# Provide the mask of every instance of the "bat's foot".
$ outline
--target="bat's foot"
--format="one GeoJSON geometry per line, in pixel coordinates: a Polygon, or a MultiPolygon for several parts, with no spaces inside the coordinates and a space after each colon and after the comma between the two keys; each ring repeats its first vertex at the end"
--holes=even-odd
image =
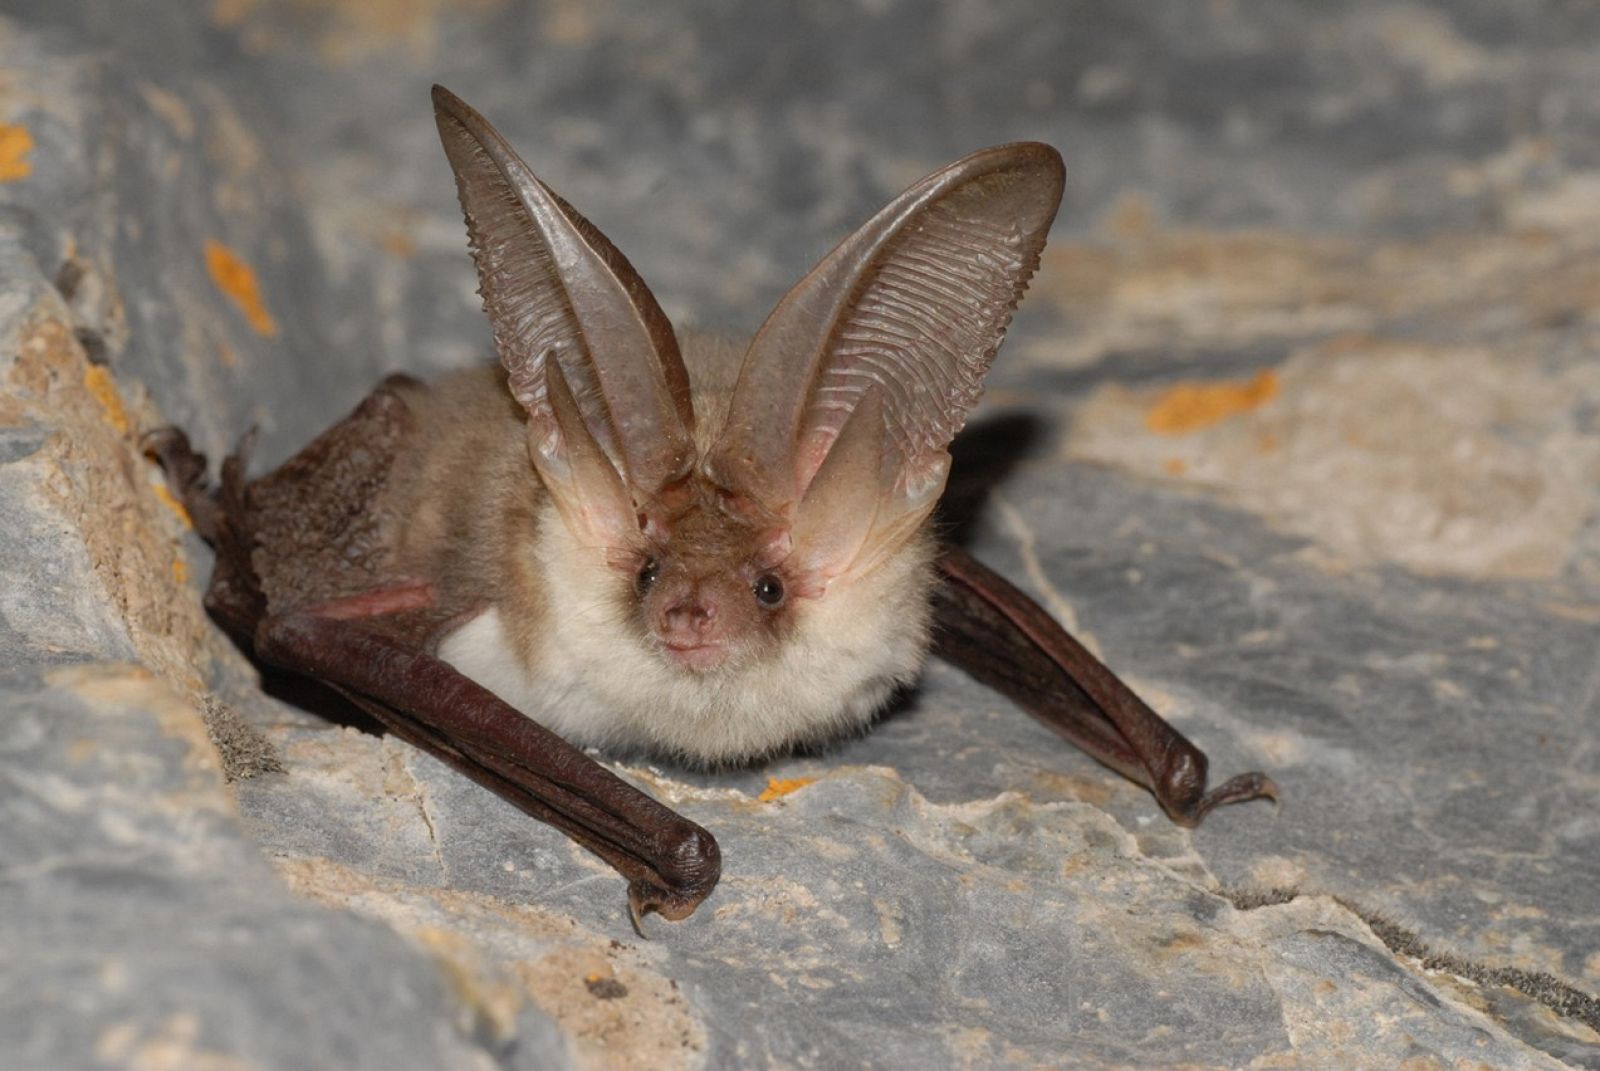
{"type": "Polygon", "coordinates": [[[1208,763],[1206,756],[1173,730],[1173,742],[1162,755],[1167,766],[1154,779],[1150,787],[1163,809],[1176,824],[1191,828],[1197,826],[1209,812],[1219,806],[1261,798],[1271,799],[1275,804],[1279,799],[1279,790],[1271,778],[1260,772],[1242,773],[1214,789],[1207,791],[1208,763]]]}
{"type": "Polygon", "coordinates": [[[176,488],[185,488],[206,482],[207,458],[194,450],[185,432],[176,426],[165,426],[144,433],[139,442],[143,453],[158,463],[176,488]]]}
{"type": "Polygon", "coordinates": [[[161,467],[171,491],[187,512],[197,532],[209,542],[215,542],[217,507],[214,492],[210,489],[207,473],[207,456],[194,450],[185,432],[176,426],[165,426],[145,433],[140,440],[141,451],[161,467]]]}

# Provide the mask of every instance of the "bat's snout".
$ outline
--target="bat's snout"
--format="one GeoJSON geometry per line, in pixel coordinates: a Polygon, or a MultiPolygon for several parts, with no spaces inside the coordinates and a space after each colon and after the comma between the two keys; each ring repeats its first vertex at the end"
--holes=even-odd
{"type": "Polygon", "coordinates": [[[725,624],[728,615],[718,592],[707,585],[686,582],[670,593],[664,591],[654,623],[654,632],[663,651],[673,662],[693,671],[701,672],[719,667],[728,657],[729,647],[725,624]]]}

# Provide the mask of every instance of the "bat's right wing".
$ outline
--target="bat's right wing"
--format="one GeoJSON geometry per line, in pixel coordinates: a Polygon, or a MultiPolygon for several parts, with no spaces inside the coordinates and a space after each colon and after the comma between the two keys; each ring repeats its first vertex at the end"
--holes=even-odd
{"type": "Polygon", "coordinates": [[[373,716],[396,736],[429,752],[529,814],[557,828],[613,866],[626,880],[634,923],[652,909],[670,918],[685,918],[711,892],[720,875],[720,851],[711,833],[668,809],[436,657],[429,644],[441,627],[473,608],[454,604],[425,577],[395,575],[390,552],[398,524],[385,494],[397,457],[414,431],[402,378],[389,381],[285,464],[260,479],[244,483],[242,458],[232,457],[223,465],[223,486],[214,494],[205,487],[205,462],[176,428],[153,433],[146,441],[217,553],[217,566],[206,596],[207,609],[260,661],[331,686],[373,716]]]}
{"type": "Polygon", "coordinates": [[[720,850],[711,834],[612,774],[609,770],[428,652],[384,633],[383,612],[429,596],[423,588],[396,588],[265,619],[256,633],[255,653],[262,661],[330,684],[378,719],[394,735],[423,749],[539,820],[554,826],[610,864],[627,880],[630,908],[636,927],[644,913],[653,910],[672,920],[689,916],[716,884],[720,874],[720,850]]]}

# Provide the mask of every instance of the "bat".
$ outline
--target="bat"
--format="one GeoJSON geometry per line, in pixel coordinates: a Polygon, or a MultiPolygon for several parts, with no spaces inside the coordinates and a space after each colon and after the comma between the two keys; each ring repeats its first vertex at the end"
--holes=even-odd
{"type": "Polygon", "coordinates": [[[211,485],[205,460],[174,427],[151,433],[146,443],[217,555],[206,608],[258,662],[327,683],[385,726],[585,846],[625,877],[634,926],[651,910],[673,920],[689,916],[719,881],[721,853],[712,834],[614,775],[579,747],[651,754],[707,766],[747,762],[860,729],[918,673],[930,649],[996,689],[1106,765],[1149,789],[1174,821],[1191,826],[1217,805],[1278,794],[1267,776],[1249,772],[1207,791],[1207,759],[1022,592],[959,548],[938,545],[929,520],[950,472],[949,444],[965,420],[1041,253],[1063,191],[1064,167],[1057,151],[1038,142],[1003,145],[970,154],[909,187],[830,252],[784,296],[747,345],[675,330],[632,265],[590,222],[540,181],[485,118],[442,87],[433,88],[435,120],[454,175],[499,360],[425,383],[391,375],[350,414],[269,475],[247,479],[248,435],[211,485]]]}

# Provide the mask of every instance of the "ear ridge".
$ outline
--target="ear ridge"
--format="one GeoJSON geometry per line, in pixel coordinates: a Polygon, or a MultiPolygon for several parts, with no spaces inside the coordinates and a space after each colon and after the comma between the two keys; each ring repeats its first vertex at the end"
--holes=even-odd
{"type": "Polygon", "coordinates": [[[884,494],[902,496],[908,507],[938,493],[948,466],[946,448],[981,392],[981,383],[1034,269],[1060,199],[1065,174],[1058,152],[1042,143],[1016,143],[972,153],[910,187],[838,246],[786,295],[753,339],[731,401],[727,429],[708,460],[717,481],[780,516],[791,516],[861,399],[874,387],[881,393],[884,412],[884,494]]]}
{"type": "Polygon", "coordinates": [[[485,305],[514,396],[528,410],[533,441],[561,444],[551,400],[547,362],[554,358],[571,388],[570,393],[586,431],[641,505],[688,472],[694,459],[689,381],[669,322],[645,284],[623,255],[587,219],[547,188],[483,117],[441,86],[432,91],[440,136],[454,172],[485,305]]]}
{"type": "Polygon", "coordinates": [[[612,548],[624,545],[637,528],[636,512],[621,478],[590,433],[559,363],[552,362],[547,369],[548,397],[552,419],[549,433],[541,437],[530,423],[528,442],[531,456],[566,526],[584,546],[612,548]]]}

